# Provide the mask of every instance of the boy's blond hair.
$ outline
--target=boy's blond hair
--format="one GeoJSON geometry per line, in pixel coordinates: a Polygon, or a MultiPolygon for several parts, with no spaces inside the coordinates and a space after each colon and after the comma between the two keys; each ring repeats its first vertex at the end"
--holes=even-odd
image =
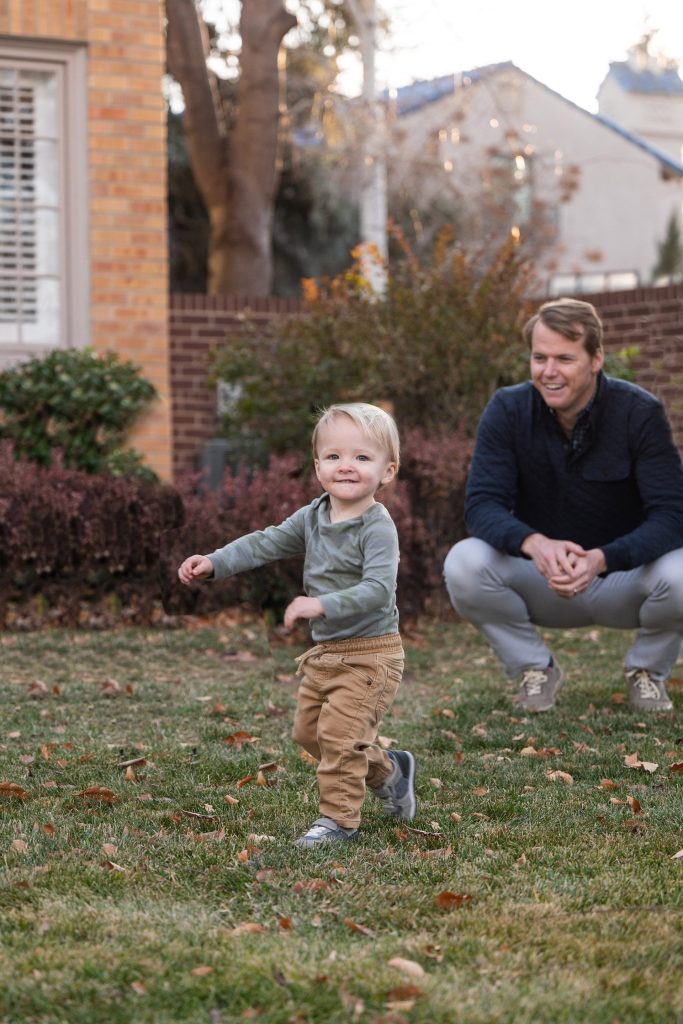
{"type": "Polygon", "coordinates": [[[349,417],[367,438],[377,444],[387,453],[390,462],[394,463],[397,472],[400,464],[400,443],[398,431],[395,421],[389,413],[377,406],[371,404],[358,402],[354,403],[336,404],[324,410],[320,414],[312,435],[313,458],[317,458],[317,445],[320,428],[330,425],[336,416],[343,414],[349,417]]]}

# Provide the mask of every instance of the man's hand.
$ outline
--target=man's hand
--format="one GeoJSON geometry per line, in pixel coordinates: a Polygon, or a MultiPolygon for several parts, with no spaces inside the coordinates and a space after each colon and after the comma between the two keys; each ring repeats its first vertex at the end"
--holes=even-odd
{"type": "Polygon", "coordinates": [[[308,620],[317,618],[324,617],[324,610],[322,605],[318,598],[303,596],[298,596],[288,605],[284,615],[284,625],[286,629],[291,629],[299,618],[308,620]]]}
{"type": "Polygon", "coordinates": [[[195,554],[184,560],[178,570],[178,576],[181,582],[187,586],[213,576],[214,572],[212,563],[206,556],[195,554]]]}
{"type": "Polygon", "coordinates": [[[586,556],[586,551],[579,545],[571,541],[553,540],[539,533],[534,533],[527,536],[521,546],[521,551],[533,560],[534,564],[538,570],[549,582],[555,578],[564,576],[571,578],[578,559],[586,556]]]}
{"type": "Polygon", "coordinates": [[[585,591],[590,585],[595,577],[607,569],[605,557],[601,549],[591,549],[582,556],[578,557],[574,566],[570,573],[559,574],[549,579],[549,585],[554,592],[560,596],[570,599],[585,591]]]}

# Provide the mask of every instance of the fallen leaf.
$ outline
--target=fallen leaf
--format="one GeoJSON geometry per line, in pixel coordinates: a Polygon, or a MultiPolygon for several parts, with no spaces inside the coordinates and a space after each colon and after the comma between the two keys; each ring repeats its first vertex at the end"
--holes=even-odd
{"type": "Polygon", "coordinates": [[[345,918],[344,923],[350,930],[367,937],[374,938],[375,934],[372,930],[365,926],[356,922],[349,918],[345,918]]]}
{"type": "Polygon", "coordinates": [[[447,847],[426,851],[417,851],[418,855],[419,856],[424,859],[447,859],[451,857],[452,853],[452,846],[448,845],[447,847]]]}
{"type": "Polygon", "coordinates": [[[130,984],[130,988],[137,994],[141,996],[147,994],[147,991],[144,985],[141,982],[135,981],[130,984]]]}
{"type": "Polygon", "coordinates": [[[377,744],[384,749],[388,749],[392,748],[396,746],[398,741],[394,738],[379,735],[377,738],[377,744]]]}
{"type": "Polygon", "coordinates": [[[456,812],[451,812],[450,816],[453,821],[458,822],[462,821],[462,815],[456,812]]]}
{"type": "Polygon", "coordinates": [[[28,844],[24,840],[20,839],[16,839],[11,842],[11,848],[14,852],[24,854],[28,852],[28,844]]]}
{"type": "Polygon", "coordinates": [[[239,750],[244,743],[255,743],[259,741],[260,737],[252,735],[246,731],[240,730],[224,738],[226,744],[236,746],[239,750]]]}
{"type": "Polygon", "coordinates": [[[137,778],[133,769],[130,765],[125,772],[125,777],[127,781],[133,782],[137,782],[137,778]]]}
{"type": "Polygon", "coordinates": [[[280,917],[278,920],[278,926],[284,930],[293,930],[294,926],[291,918],[287,917],[280,917]]]}
{"type": "Polygon", "coordinates": [[[44,834],[51,837],[55,835],[56,831],[55,827],[52,824],[46,823],[41,826],[42,830],[44,834]]]}
{"type": "Polygon", "coordinates": [[[673,762],[669,767],[669,771],[673,773],[678,772],[683,772],[683,761],[679,761],[677,762],[673,762]]]}
{"type": "Polygon", "coordinates": [[[683,859],[683,849],[682,849],[677,852],[677,853],[673,855],[671,859],[683,859]]]}
{"type": "Polygon", "coordinates": [[[574,780],[571,774],[559,770],[555,771],[550,771],[546,772],[547,778],[553,781],[561,781],[569,785],[573,784],[574,780]]]}
{"type": "Polygon", "coordinates": [[[223,799],[227,804],[234,805],[239,804],[239,800],[229,794],[225,794],[223,799]]]}
{"type": "Polygon", "coordinates": [[[119,800],[115,793],[108,788],[94,785],[87,788],[77,794],[80,797],[103,801],[112,804],[119,800]]]}
{"type": "Polygon", "coordinates": [[[481,786],[473,789],[473,795],[481,797],[487,795],[488,791],[487,787],[481,786]]]}
{"type": "Polygon", "coordinates": [[[629,795],[626,799],[634,815],[642,814],[642,808],[640,803],[638,799],[634,797],[629,795]]]}
{"type": "Polygon", "coordinates": [[[25,800],[29,796],[28,792],[19,785],[8,781],[0,782],[0,796],[15,799],[25,800]]]}
{"type": "Polygon", "coordinates": [[[299,759],[308,764],[317,765],[319,761],[314,757],[307,751],[302,749],[299,753],[299,759]]]}
{"type": "Polygon", "coordinates": [[[243,934],[258,934],[266,932],[266,928],[262,925],[255,922],[244,922],[232,928],[229,934],[237,936],[243,934]]]}
{"type": "Polygon", "coordinates": [[[139,757],[117,763],[117,768],[125,768],[141,766],[145,766],[147,763],[147,758],[143,756],[139,757]]]}
{"type": "Polygon", "coordinates": [[[421,978],[425,976],[425,970],[418,962],[397,956],[387,960],[388,966],[392,967],[413,978],[421,978]]]}
{"type": "Polygon", "coordinates": [[[649,762],[640,760],[637,753],[625,756],[624,761],[625,766],[637,769],[641,768],[649,773],[654,773],[659,766],[657,763],[649,762]]]}
{"type": "Polygon", "coordinates": [[[27,685],[26,692],[27,696],[33,699],[41,699],[46,698],[49,694],[49,689],[43,681],[39,680],[35,680],[27,685]]]}
{"type": "Polygon", "coordinates": [[[615,783],[611,780],[607,779],[603,779],[601,783],[601,788],[607,790],[615,790],[619,788],[618,784],[615,783]]]}
{"type": "Polygon", "coordinates": [[[110,860],[105,860],[107,861],[102,862],[102,867],[118,872],[123,873],[125,872],[125,868],[118,864],[110,860]]]}
{"type": "Polygon", "coordinates": [[[103,843],[102,848],[103,853],[108,857],[112,857],[117,854],[118,850],[117,846],[115,844],[107,843],[103,843]]]}
{"type": "Polygon", "coordinates": [[[449,890],[444,890],[435,897],[435,902],[440,909],[449,910],[462,907],[467,903],[471,902],[473,898],[471,894],[466,894],[456,893],[449,890]]]}
{"type": "Polygon", "coordinates": [[[254,780],[255,776],[253,775],[248,775],[237,781],[236,788],[241,788],[249,783],[254,780]]]}
{"type": "Polygon", "coordinates": [[[102,683],[100,687],[100,695],[106,697],[115,697],[119,695],[121,691],[121,688],[118,682],[112,678],[107,678],[102,683]]]}
{"type": "Polygon", "coordinates": [[[463,751],[456,751],[453,755],[453,759],[456,764],[462,764],[465,759],[465,755],[463,751]]]}
{"type": "Polygon", "coordinates": [[[191,818],[191,819],[209,822],[217,822],[218,818],[214,815],[204,814],[197,812],[182,810],[180,813],[187,817],[191,818]]]}
{"type": "Polygon", "coordinates": [[[210,974],[214,972],[214,968],[208,965],[201,965],[194,968],[190,971],[190,974],[195,977],[202,977],[210,974]]]}

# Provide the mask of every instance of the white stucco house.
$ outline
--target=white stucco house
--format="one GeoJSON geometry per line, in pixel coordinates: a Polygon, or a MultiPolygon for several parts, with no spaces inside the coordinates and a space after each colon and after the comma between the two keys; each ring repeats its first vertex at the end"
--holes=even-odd
{"type": "Polygon", "coordinates": [[[592,114],[545,86],[512,63],[497,64],[400,88],[390,98],[389,185],[392,195],[416,195],[416,215],[430,203],[451,203],[462,211],[468,236],[484,243],[505,231],[533,243],[540,287],[548,294],[591,292],[650,285],[659,249],[673,216],[683,232],[683,83],[674,67],[639,66],[634,53],[632,61],[614,64],[600,90],[600,113],[592,114]]]}

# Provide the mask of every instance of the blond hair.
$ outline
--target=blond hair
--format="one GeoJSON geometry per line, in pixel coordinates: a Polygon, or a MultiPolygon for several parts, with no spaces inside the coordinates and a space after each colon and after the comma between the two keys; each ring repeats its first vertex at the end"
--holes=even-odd
{"type": "Polygon", "coordinates": [[[603,335],[602,323],[594,306],[588,302],[567,297],[549,301],[540,306],[536,314],[528,320],[523,329],[523,336],[530,348],[533,330],[537,322],[541,322],[547,327],[572,341],[582,341],[586,352],[593,358],[602,349],[603,335]]]}
{"type": "Polygon", "coordinates": [[[392,416],[380,407],[366,403],[354,402],[356,403],[335,404],[321,412],[314,429],[312,437],[313,458],[317,458],[317,445],[320,429],[331,425],[336,416],[342,414],[348,416],[356,425],[367,439],[377,443],[386,453],[390,462],[394,463],[397,471],[400,463],[400,442],[397,426],[392,416]]]}

